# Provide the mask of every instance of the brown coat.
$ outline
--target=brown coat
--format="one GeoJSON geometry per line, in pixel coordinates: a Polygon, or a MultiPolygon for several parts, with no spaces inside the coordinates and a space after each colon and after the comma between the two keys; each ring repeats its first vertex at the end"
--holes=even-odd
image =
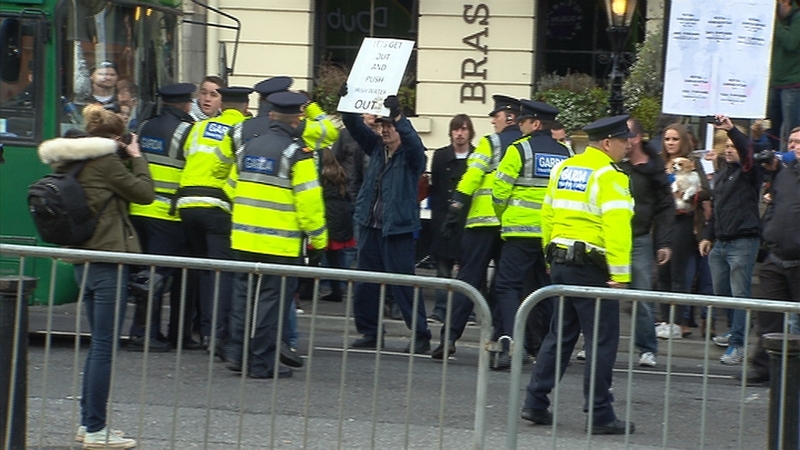
{"type": "Polygon", "coordinates": [[[78,161],[89,160],[77,177],[83,187],[89,206],[95,213],[100,210],[109,198],[114,197],[99,217],[95,231],[91,238],[75,248],[95,250],[141,253],[140,243],[128,215],[129,203],[150,204],[154,199],[154,188],[146,160],[142,157],[129,159],[129,167],[117,154],[118,143],[111,139],[96,137],[84,137],[75,139],[57,138],[43,142],[39,147],[39,157],[44,162],[50,164],[55,172],[65,172],[78,161]]]}

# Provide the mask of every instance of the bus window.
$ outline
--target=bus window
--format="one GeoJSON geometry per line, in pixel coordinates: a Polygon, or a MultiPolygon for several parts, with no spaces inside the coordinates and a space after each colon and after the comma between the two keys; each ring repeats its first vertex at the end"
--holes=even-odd
{"type": "Polygon", "coordinates": [[[123,113],[126,117],[129,129],[133,130],[153,112],[158,86],[174,82],[177,71],[177,57],[174,39],[177,34],[177,21],[175,16],[143,5],[88,2],[73,2],[69,8],[62,27],[64,67],[61,90],[62,112],[59,122],[62,133],[67,129],[82,125],[81,111],[87,104],[100,104],[109,109],[123,113]]]}
{"type": "Polygon", "coordinates": [[[0,139],[22,139],[29,140],[36,137],[36,92],[34,80],[35,38],[36,22],[32,20],[6,17],[0,17],[0,27],[2,38],[0,43],[6,56],[10,55],[14,56],[13,64],[3,68],[3,75],[0,79],[0,139]],[[7,69],[13,65],[13,73],[7,69]]]}

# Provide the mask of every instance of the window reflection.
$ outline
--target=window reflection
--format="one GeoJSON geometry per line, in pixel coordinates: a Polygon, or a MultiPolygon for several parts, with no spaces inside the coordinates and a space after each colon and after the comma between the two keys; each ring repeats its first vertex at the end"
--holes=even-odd
{"type": "Polygon", "coordinates": [[[9,21],[16,20],[19,24],[19,41],[17,47],[19,51],[19,73],[15,80],[5,79],[0,79],[0,139],[33,139],[36,135],[35,107],[36,103],[34,76],[35,56],[35,38],[36,22],[32,20],[20,20],[16,18],[2,17],[0,21],[0,27],[17,26],[9,21]]]}
{"type": "Polygon", "coordinates": [[[105,3],[79,1],[67,15],[62,31],[66,52],[64,65],[66,72],[63,80],[61,126],[61,131],[78,126],[82,126],[80,112],[88,104],[97,103],[124,116],[130,130],[135,131],[142,120],[152,114],[155,104],[155,97],[159,86],[174,82],[176,74],[176,49],[175,42],[177,22],[176,17],[146,7],[105,3]]]}

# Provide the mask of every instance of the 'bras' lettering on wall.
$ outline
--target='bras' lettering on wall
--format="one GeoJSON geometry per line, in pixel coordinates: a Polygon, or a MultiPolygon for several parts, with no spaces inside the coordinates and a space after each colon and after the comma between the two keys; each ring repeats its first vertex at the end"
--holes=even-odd
{"type": "Polygon", "coordinates": [[[460,104],[469,101],[479,101],[486,104],[486,87],[484,82],[475,80],[487,80],[487,70],[484,66],[488,61],[488,45],[481,42],[481,38],[489,38],[489,20],[490,14],[489,7],[482,3],[476,6],[469,4],[464,4],[462,17],[467,24],[475,24],[484,27],[463,38],[462,42],[469,47],[480,52],[481,56],[465,58],[461,64],[461,78],[463,82],[460,91],[460,104]]]}

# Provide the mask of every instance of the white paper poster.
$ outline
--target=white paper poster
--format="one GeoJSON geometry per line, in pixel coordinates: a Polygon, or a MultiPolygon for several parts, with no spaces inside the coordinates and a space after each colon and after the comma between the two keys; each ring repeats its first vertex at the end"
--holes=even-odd
{"type": "Polygon", "coordinates": [[[663,100],[663,112],[674,114],[694,116],[708,116],[720,113],[736,118],[765,118],[769,77],[771,45],[774,24],[775,8],[774,0],[708,0],[700,2],[695,0],[672,0],[667,51],[663,100]]]}
{"type": "Polygon", "coordinates": [[[348,95],[340,99],[337,108],[339,112],[368,113],[387,116],[390,112],[382,105],[386,97],[397,93],[414,45],[414,41],[383,38],[364,38],[348,78],[348,95]]]}

